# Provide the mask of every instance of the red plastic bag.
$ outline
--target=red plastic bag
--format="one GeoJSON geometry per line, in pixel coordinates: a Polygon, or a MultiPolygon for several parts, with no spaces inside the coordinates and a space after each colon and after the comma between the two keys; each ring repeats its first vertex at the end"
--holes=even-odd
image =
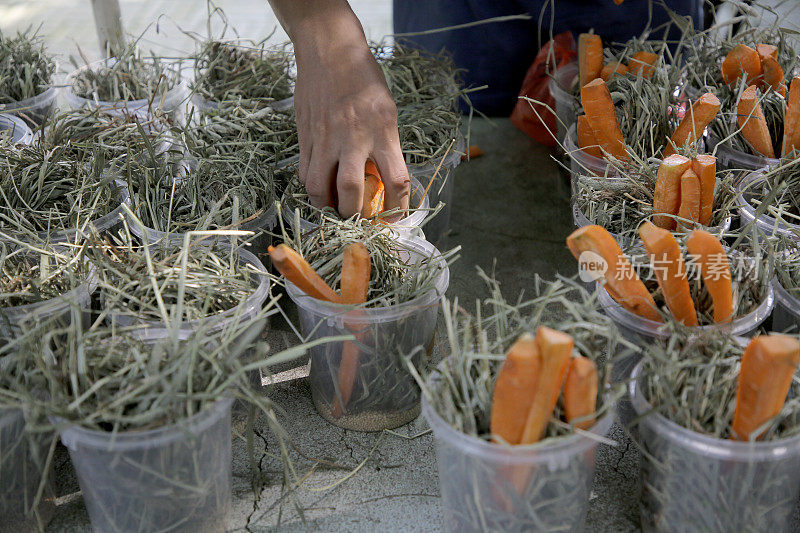
{"type": "Polygon", "coordinates": [[[556,36],[542,47],[527,72],[519,95],[530,98],[544,104],[534,103],[523,99],[519,99],[510,117],[513,124],[536,141],[547,146],[555,147],[557,126],[555,112],[555,101],[549,90],[549,83],[554,72],[553,63],[556,69],[573,61],[577,56],[575,40],[570,32],[564,32],[556,36]],[[548,74],[548,56],[553,46],[553,57],[549,66],[550,74],[548,74]]]}

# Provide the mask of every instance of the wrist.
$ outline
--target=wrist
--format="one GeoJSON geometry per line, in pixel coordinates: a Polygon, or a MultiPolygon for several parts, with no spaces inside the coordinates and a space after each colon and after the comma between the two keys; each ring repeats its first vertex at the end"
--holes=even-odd
{"type": "Polygon", "coordinates": [[[294,45],[295,53],[299,66],[308,61],[315,62],[332,58],[339,58],[352,57],[355,51],[369,51],[362,26],[350,9],[337,10],[333,13],[322,12],[310,15],[297,21],[292,30],[291,38],[294,45]]]}

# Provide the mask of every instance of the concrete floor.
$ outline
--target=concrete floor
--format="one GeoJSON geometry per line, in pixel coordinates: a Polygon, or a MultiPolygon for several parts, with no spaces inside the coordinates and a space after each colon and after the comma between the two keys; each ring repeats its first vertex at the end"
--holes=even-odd
{"type": "MultiPolygon", "coordinates": [[[[272,454],[278,454],[277,441],[262,424],[256,446],[267,451],[260,463],[269,486],[257,497],[251,489],[246,444],[240,439],[234,439],[234,508],[230,524],[231,530],[267,531],[279,525],[281,530],[353,531],[438,531],[441,527],[441,509],[433,439],[422,416],[393,433],[367,434],[335,428],[316,414],[305,379],[276,385],[268,392],[283,411],[279,416],[292,441],[291,455],[299,476],[308,478],[292,495],[284,484],[281,466],[272,454]],[[304,518],[297,512],[293,498],[302,506],[304,518]]],[[[473,121],[472,142],[481,146],[487,155],[457,167],[449,246],[462,245],[462,258],[452,267],[449,297],[457,297],[467,308],[485,293],[475,274],[475,264],[495,273],[509,298],[528,288],[537,273],[551,279],[556,272],[571,274],[577,268],[563,241],[572,229],[567,186],[549,152],[515,129],[507,119],[473,121]]],[[[631,448],[617,427],[610,436],[621,441],[616,448],[600,445],[587,531],[637,531],[638,515],[635,496],[638,454],[631,448]]],[[[60,453],[58,479],[62,503],[49,531],[84,531],[90,525],[65,453],[60,453]]],[[[269,338],[275,349],[294,341],[286,324],[275,323],[269,338]]],[[[437,336],[436,361],[441,355],[442,335],[437,336]]]]}

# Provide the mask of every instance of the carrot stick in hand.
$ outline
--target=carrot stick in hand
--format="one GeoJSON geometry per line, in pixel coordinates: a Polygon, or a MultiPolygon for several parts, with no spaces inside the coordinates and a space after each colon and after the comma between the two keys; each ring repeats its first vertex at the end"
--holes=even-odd
{"type": "Polygon", "coordinates": [[[525,333],[514,343],[506,354],[506,358],[496,379],[493,393],[490,426],[492,435],[511,445],[516,445],[520,443],[530,407],[537,392],[537,382],[541,369],[541,356],[532,334],[525,333]]]}
{"type": "Polygon", "coordinates": [[[597,143],[604,151],[620,160],[628,160],[628,155],[625,149],[624,141],[611,95],[604,81],[598,78],[586,84],[581,90],[581,102],[597,143]]]}
{"type": "Polygon", "coordinates": [[[690,291],[684,263],[678,243],[670,232],[646,221],[639,228],[639,235],[649,256],[659,286],[661,290],[668,308],[676,320],[688,326],[698,326],[697,317],[690,291]]]}
{"type": "Polygon", "coordinates": [[[535,341],[541,355],[542,362],[540,375],[537,381],[536,392],[530,408],[520,442],[522,444],[531,444],[537,442],[544,435],[557,401],[570,364],[574,343],[572,337],[567,334],[542,326],[536,332],[535,341]]]}
{"type": "Polygon", "coordinates": [[[612,298],[626,309],[645,318],[656,321],[661,321],[655,302],[647,289],[623,253],[613,236],[605,229],[596,225],[589,225],[574,231],[567,239],[567,245],[575,258],[581,262],[583,252],[592,252],[603,259],[607,266],[604,276],[605,280],[605,288],[612,298]]]}
{"type": "Polygon", "coordinates": [[[579,34],[578,52],[579,74],[579,83],[581,88],[587,83],[599,77],[603,66],[603,52],[602,41],[599,35],[586,33],[579,34]]]}
{"type": "Polygon", "coordinates": [[[737,106],[737,120],[743,136],[756,152],[766,157],[773,158],[775,157],[772,140],[761,105],[758,98],[757,89],[756,85],[750,85],[742,94],[737,106]]]}
{"type": "Polygon", "coordinates": [[[591,360],[582,356],[577,356],[572,359],[563,388],[563,401],[566,418],[569,423],[573,423],[573,420],[585,419],[574,424],[575,427],[586,430],[593,426],[595,418],[590,416],[596,412],[596,402],[598,390],[598,372],[595,363],[591,360]]]}
{"type": "Polygon", "coordinates": [[[363,218],[371,218],[381,213],[384,209],[384,203],[385,189],[379,173],[375,164],[371,160],[367,160],[365,167],[365,184],[363,198],[363,205],[361,214],[363,218]]]}
{"type": "Polygon", "coordinates": [[[709,225],[712,219],[714,198],[716,179],[716,157],[708,154],[700,154],[692,160],[692,169],[699,178],[701,195],[700,214],[700,223],[705,226],[709,225]]]}
{"type": "Polygon", "coordinates": [[[737,440],[745,440],[758,439],[761,435],[755,434],[758,429],[779,414],[785,402],[800,356],[800,344],[797,339],[784,335],[771,334],[754,337],[749,343],[743,355],[738,379],[734,417],[731,438],[737,440]]]}
{"type": "Polygon", "coordinates": [[[272,263],[281,274],[306,294],[314,298],[335,303],[341,303],[341,297],[329,286],[297,252],[285,244],[281,244],[276,247],[270,246],[268,250],[272,263]]]}
{"type": "Polygon", "coordinates": [[[694,230],[686,241],[688,251],[693,257],[700,269],[706,287],[713,301],[715,323],[726,323],[732,320],[734,310],[733,305],[732,277],[728,257],[720,241],[710,233],[704,230],[694,230]]]}
{"type": "MultiPolygon", "coordinates": [[[[369,252],[363,243],[356,242],[347,245],[344,249],[340,288],[342,302],[346,304],[355,305],[366,302],[371,274],[371,262],[369,252]]],[[[332,415],[337,418],[341,416],[350,399],[357,374],[360,357],[359,349],[355,342],[345,341],[342,346],[341,359],[337,375],[341,397],[341,405],[337,396],[334,401],[332,415]]]]}
{"type": "Polygon", "coordinates": [[[680,205],[681,177],[691,166],[691,160],[678,154],[674,154],[664,158],[657,172],[657,176],[653,202],[653,222],[660,227],[671,230],[676,229],[676,222],[673,217],[667,215],[677,215],[680,205]]]}
{"type": "Polygon", "coordinates": [[[696,101],[691,105],[670,139],[671,141],[664,149],[664,156],[665,158],[675,153],[675,149],[673,145],[678,148],[684,147],[689,140],[693,144],[702,134],[707,125],[714,119],[721,106],[719,99],[713,94],[709,92],[704,94],[696,101]]]}

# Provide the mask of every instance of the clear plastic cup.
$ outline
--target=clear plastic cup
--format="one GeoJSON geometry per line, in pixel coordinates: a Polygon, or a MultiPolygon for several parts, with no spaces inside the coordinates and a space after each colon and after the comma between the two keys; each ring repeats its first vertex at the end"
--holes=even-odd
{"type": "Polygon", "coordinates": [[[33,133],[24,120],[16,116],[9,114],[0,114],[0,136],[8,136],[14,145],[30,145],[33,141],[34,136],[33,133]]]}
{"type": "MultiPolygon", "coordinates": [[[[208,332],[223,330],[235,323],[245,323],[256,317],[261,310],[270,292],[270,280],[263,263],[251,252],[239,248],[235,252],[241,262],[252,267],[251,278],[256,285],[255,291],[237,306],[226,311],[204,318],[188,321],[181,324],[181,330],[193,331],[202,330],[208,332]]],[[[110,323],[120,327],[139,325],[151,328],[163,327],[164,323],[160,321],[145,320],[136,315],[128,314],[124,312],[109,312],[106,320],[110,323]]],[[[260,323],[256,322],[253,327],[260,327],[260,323]]]]}
{"type": "MultiPolygon", "coordinates": [[[[190,99],[190,103],[194,108],[196,112],[202,113],[213,112],[219,110],[219,102],[205,98],[194,92],[190,99]]],[[[290,109],[294,106],[294,97],[292,96],[285,99],[277,100],[267,105],[276,111],[286,111],[290,109]]]]}
{"type": "MultiPolygon", "coordinates": [[[[410,364],[419,369],[424,367],[430,355],[439,309],[439,301],[449,286],[449,270],[442,259],[442,270],[437,280],[435,290],[405,303],[396,306],[358,309],[324,302],[307,295],[290,282],[286,281],[287,293],[298,309],[302,335],[310,341],[331,336],[355,335],[357,340],[330,342],[310,349],[311,365],[309,377],[314,404],[322,417],[336,426],[361,431],[377,431],[399,427],[416,418],[420,411],[420,388],[406,365],[405,357],[411,356],[410,364]],[[354,348],[358,362],[352,376],[338,376],[343,351],[354,348]],[[340,381],[352,378],[351,394],[348,401],[343,401],[340,381]]],[[[440,254],[433,245],[421,239],[398,236],[398,240],[414,251],[402,260],[414,262],[427,257],[436,257],[440,254]]]]}
{"type": "MultiPolygon", "coordinates": [[[[151,430],[114,433],[86,429],[76,426],[58,427],[62,442],[68,448],[94,531],[171,531],[190,532],[227,530],[227,516],[231,507],[231,399],[222,399],[196,415],[175,424],[151,430]]],[[[64,421],[56,421],[58,426],[65,426],[64,421]]]]}
{"type": "MultiPolygon", "coordinates": [[[[496,444],[462,433],[443,420],[424,396],[421,409],[434,434],[445,529],[452,532],[493,531],[582,531],[589,504],[590,492],[595,470],[595,456],[598,440],[582,434],[577,434],[539,445],[514,447],[496,444]]],[[[602,418],[588,432],[604,437],[612,425],[613,416],[610,412],[602,418]]],[[[429,390],[436,390],[439,373],[433,373],[426,384],[429,390]]]]}
{"type": "Polygon", "coordinates": [[[449,227],[453,190],[454,192],[455,169],[460,163],[466,148],[464,138],[460,133],[453,148],[447,156],[423,165],[408,165],[408,170],[411,176],[415,178],[428,189],[429,204],[435,208],[441,201],[444,205],[441,211],[432,219],[425,224],[424,229],[426,238],[436,246],[440,245],[449,227]],[[432,183],[430,182],[436,174],[436,180],[432,183]],[[438,174],[435,173],[440,164],[441,163],[438,174]]]}
{"type": "MultiPolygon", "coordinates": [[[[756,210],[747,198],[751,194],[767,193],[763,170],[747,174],[737,185],[740,224],[741,228],[751,223],[756,217],[756,210]]],[[[800,225],[785,223],[765,214],[755,220],[756,227],[768,237],[779,236],[785,236],[796,240],[800,234],[800,225]]]]}
{"type": "Polygon", "coordinates": [[[772,286],[776,301],[772,316],[772,330],[778,332],[784,332],[797,333],[800,329],[800,300],[790,294],[781,284],[777,277],[772,280],[772,286]]]}
{"type": "Polygon", "coordinates": [[[23,119],[29,127],[34,129],[45,123],[55,105],[57,97],[59,93],[58,88],[51,87],[34,97],[24,100],[11,103],[0,104],[0,113],[5,113],[14,115],[23,119]]]}
{"type": "Polygon", "coordinates": [[[733,531],[791,531],[791,519],[800,496],[800,484],[797,475],[800,470],[800,436],[772,441],[750,443],[710,437],[684,428],[668,420],[659,414],[653,413],[639,386],[641,363],[633,371],[629,385],[629,392],[637,415],[644,415],[639,425],[639,435],[643,448],[641,470],[642,495],[641,512],[644,531],[702,531],[723,533],[733,531]]]}
{"type": "MultiPolygon", "coordinates": [[[[67,86],[64,92],[64,98],[70,109],[79,109],[84,107],[99,109],[103,112],[113,115],[138,115],[148,119],[152,109],[160,109],[167,113],[177,112],[182,103],[184,103],[187,97],[184,83],[179,78],[172,89],[165,91],[160,91],[153,100],[149,98],[137,100],[119,101],[102,101],[81,97],[73,92],[73,81],[79,72],[99,67],[112,66],[117,61],[113,58],[85,65],[72,72],[67,79],[67,86]]],[[[177,69],[175,74],[180,74],[177,69]]]]}
{"type": "Polygon", "coordinates": [[[98,276],[94,266],[89,263],[87,279],[82,284],[58,297],[37,302],[11,307],[0,308],[0,336],[6,337],[16,334],[23,325],[30,326],[47,321],[54,320],[53,327],[68,326],[72,321],[72,310],[74,305],[81,310],[83,324],[88,322],[91,304],[91,297],[98,285],[98,276]]]}
{"type": "Polygon", "coordinates": [[[53,478],[52,463],[47,470],[47,459],[52,433],[40,433],[26,432],[26,423],[21,409],[0,409],[0,489],[0,530],[10,532],[43,531],[55,513],[55,494],[52,483],[53,478]],[[41,498],[36,499],[41,487],[41,498]]]}
{"type": "Polygon", "coordinates": [[[578,147],[577,142],[576,124],[573,123],[567,132],[563,142],[566,154],[570,161],[570,170],[573,193],[577,183],[577,177],[581,175],[590,175],[612,177],[619,177],[619,171],[614,167],[609,165],[606,160],[588,154],[578,147]]]}
{"type": "MultiPolygon", "coordinates": [[[[417,209],[408,216],[390,225],[390,227],[396,230],[403,235],[410,235],[416,233],[430,213],[430,200],[428,195],[424,196],[425,192],[425,188],[415,177],[410,178],[411,199],[409,204],[411,209],[417,209]]],[[[295,222],[294,211],[289,202],[284,200],[282,203],[282,216],[284,223],[293,232],[295,231],[294,224],[295,222]]],[[[300,219],[300,230],[303,235],[317,228],[318,224],[304,219],[300,219]]]]}
{"type": "Polygon", "coordinates": [[[709,135],[709,143],[710,151],[716,150],[716,155],[718,163],[718,168],[722,169],[755,171],[767,167],[774,167],[779,165],[780,160],[776,158],[770,158],[758,155],[748,154],[735,149],[727,143],[721,143],[715,138],[709,135]]]}
{"type": "Polygon", "coordinates": [[[570,128],[576,124],[578,113],[581,108],[580,101],[573,91],[577,84],[579,75],[577,62],[572,62],[556,70],[554,75],[549,82],[549,90],[555,101],[557,120],[557,137],[560,144],[564,146],[565,138],[570,128]]]}

